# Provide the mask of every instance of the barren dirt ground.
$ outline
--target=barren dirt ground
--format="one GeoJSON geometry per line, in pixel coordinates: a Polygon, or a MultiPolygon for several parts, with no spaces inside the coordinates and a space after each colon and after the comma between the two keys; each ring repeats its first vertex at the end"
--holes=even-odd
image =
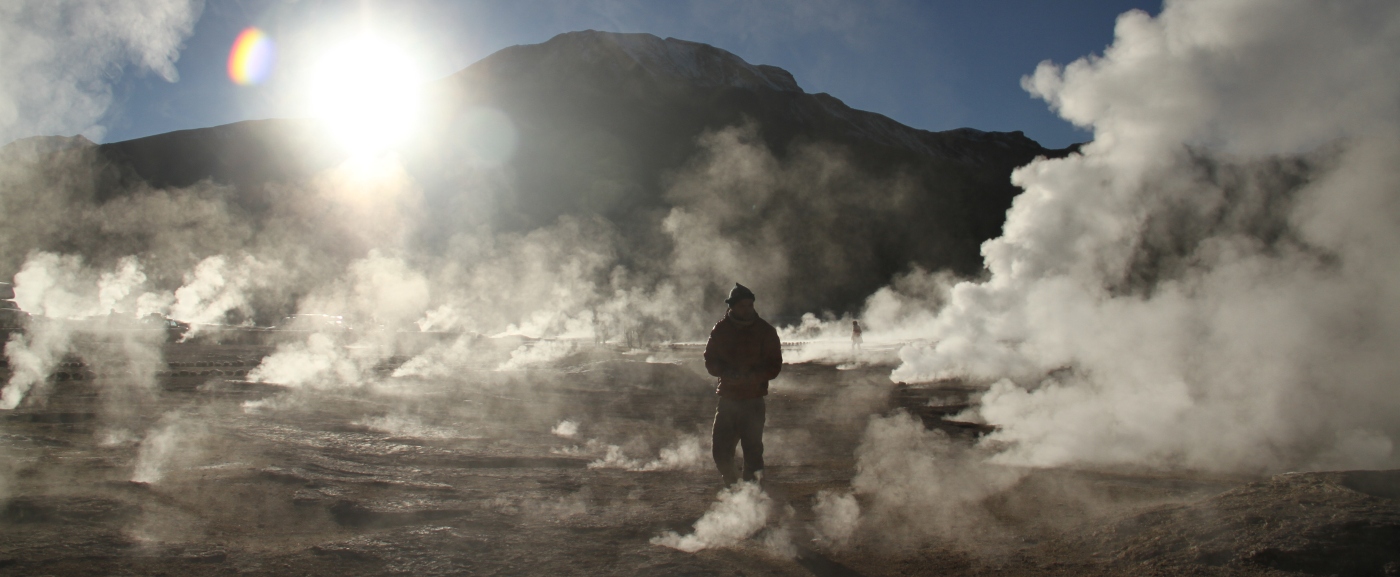
{"type": "Polygon", "coordinates": [[[769,400],[767,494],[789,507],[795,558],[765,547],[763,532],[732,547],[688,553],[650,543],[667,529],[688,534],[722,487],[709,462],[707,432],[716,401],[695,349],[633,354],[590,348],[536,369],[511,371],[466,366],[443,378],[392,379],[387,365],[373,385],[319,389],[248,383],[239,376],[272,350],[256,346],[168,345],[163,352],[172,372],[150,388],[118,374],[57,381],[0,421],[0,574],[11,575],[855,575],[1128,575],[1161,574],[1256,575],[1310,574],[1383,575],[1400,565],[1400,492],[1393,476],[1300,475],[1261,479],[1051,469],[1035,471],[985,505],[998,520],[980,547],[951,542],[902,547],[885,546],[869,527],[850,548],[832,549],[812,540],[813,498],[822,489],[847,490],[856,471],[854,454],[870,416],[908,409],[958,442],[971,443],[978,430],[942,420],[967,402],[969,390],[955,385],[903,389],[888,382],[889,366],[836,367],[817,364],[787,365],[769,400]],[[578,425],[572,437],[555,428],[565,420],[578,425]]]}

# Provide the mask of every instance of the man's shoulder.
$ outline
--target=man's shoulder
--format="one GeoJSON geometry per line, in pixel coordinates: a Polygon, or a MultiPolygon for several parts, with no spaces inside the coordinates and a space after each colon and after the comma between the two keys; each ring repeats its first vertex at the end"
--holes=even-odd
{"type": "Polygon", "coordinates": [[[776,328],[764,319],[760,317],[756,321],[756,328],[763,332],[768,333],[775,335],[777,334],[776,328]]]}
{"type": "Polygon", "coordinates": [[[712,335],[724,332],[727,332],[733,329],[732,323],[730,323],[727,316],[715,323],[711,330],[712,335]]]}
{"type": "Polygon", "coordinates": [[[735,323],[727,316],[718,321],[712,328],[711,334],[736,332],[749,333],[755,332],[776,335],[777,331],[775,327],[760,317],[755,319],[755,322],[749,326],[741,326],[735,323]]]}

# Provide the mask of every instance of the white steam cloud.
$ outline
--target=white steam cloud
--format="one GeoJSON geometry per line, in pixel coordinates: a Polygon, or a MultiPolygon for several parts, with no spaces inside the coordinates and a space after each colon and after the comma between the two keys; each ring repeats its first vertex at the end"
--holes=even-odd
{"type": "Polygon", "coordinates": [[[834,548],[843,548],[850,544],[859,526],[861,509],[854,495],[827,490],[822,490],[817,495],[813,510],[817,520],[814,529],[820,541],[834,548]]]}
{"type": "Polygon", "coordinates": [[[260,365],[248,374],[249,382],[263,382],[294,386],[307,386],[319,388],[345,385],[350,386],[363,384],[362,377],[378,358],[368,358],[362,353],[363,349],[348,350],[336,341],[337,335],[314,331],[306,337],[305,341],[279,346],[276,352],[264,359],[260,365]]]}
{"type": "Polygon", "coordinates": [[[242,310],[251,315],[245,292],[257,279],[266,278],[265,265],[252,256],[246,256],[240,261],[230,262],[229,258],[222,255],[215,255],[202,260],[191,274],[186,275],[185,284],[174,292],[175,301],[170,307],[170,317],[190,323],[195,330],[201,324],[222,322],[230,310],[242,310]]]}
{"type": "Polygon", "coordinates": [[[42,327],[27,333],[11,333],[4,351],[9,364],[10,378],[0,392],[0,409],[10,410],[16,408],[24,398],[36,385],[43,386],[52,369],[61,359],[70,346],[68,332],[42,327]]]}
{"type": "Polygon", "coordinates": [[[204,4],[201,0],[116,0],[97,2],[78,0],[56,0],[39,2],[7,2],[0,5],[0,85],[0,143],[35,135],[82,133],[99,140],[106,130],[97,124],[113,100],[109,80],[115,71],[134,64],[140,72],[153,72],[171,83],[179,79],[175,66],[184,39],[191,33],[204,4]]]}
{"type": "Polygon", "coordinates": [[[522,345],[512,352],[509,359],[498,366],[496,370],[517,370],[550,363],[563,358],[576,351],[578,346],[575,342],[559,340],[561,341],[542,341],[529,345],[522,345]]]}
{"type": "Polygon", "coordinates": [[[607,445],[604,456],[588,464],[588,468],[615,468],[633,471],[705,470],[709,468],[709,450],[705,447],[701,437],[697,435],[685,435],[660,450],[657,458],[648,461],[628,457],[622,447],[615,445],[607,445]]]}
{"type": "Polygon", "coordinates": [[[58,319],[75,319],[107,314],[114,311],[130,313],[135,305],[132,292],[147,280],[136,258],[123,258],[113,271],[96,271],[87,266],[81,256],[38,252],[31,255],[14,277],[15,283],[16,301],[21,308],[32,313],[58,319]]]}
{"type": "Polygon", "coordinates": [[[693,533],[684,536],[670,530],[652,539],[650,543],[693,553],[706,549],[732,547],[765,527],[773,513],[774,504],[772,498],[762,491],[757,483],[745,482],[721,492],[716,502],[695,524],[693,533]]]}
{"type": "Polygon", "coordinates": [[[950,271],[929,272],[915,266],[911,271],[896,276],[890,285],[880,288],[867,298],[860,312],[855,317],[821,318],[811,313],[804,314],[799,324],[780,328],[780,337],[787,345],[795,345],[795,349],[784,354],[785,363],[799,363],[817,361],[833,363],[844,369],[875,363],[898,363],[898,350],[907,343],[922,341],[935,321],[939,307],[946,303],[950,289],[959,279],[950,271]],[[862,331],[859,345],[853,337],[853,321],[859,322],[862,331]]]}
{"type": "Polygon", "coordinates": [[[954,286],[942,311],[924,328],[931,343],[907,346],[891,378],[912,383],[957,376],[996,383],[982,399],[981,417],[999,428],[987,441],[1005,447],[996,462],[1027,465],[1122,464],[1254,472],[1317,467],[1396,467],[1400,432],[1400,397],[1394,394],[1400,365],[1393,352],[1400,342],[1400,222],[1395,219],[1400,168],[1400,5],[1383,1],[1332,3],[1241,1],[1168,1],[1158,18],[1134,10],[1119,17],[1115,41],[1103,54],[1060,66],[1044,63],[1022,84],[1073,123],[1094,129],[1094,141],[1069,158],[1036,161],[1014,173],[1013,180],[1025,189],[1009,212],[1003,235],[982,246],[990,279],[954,286]]]}
{"type": "Polygon", "coordinates": [[[282,344],[248,375],[249,381],[313,387],[356,386],[369,382],[373,367],[395,352],[395,327],[409,326],[426,311],[429,292],[427,280],[400,258],[388,256],[372,249],[365,258],[351,262],[344,277],[329,281],[301,300],[299,307],[303,312],[341,317],[348,325],[328,327],[309,319],[282,327],[312,331],[302,340],[282,344]]]}
{"type": "Polygon", "coordinates": [[[1024,476],[1026,470],[988,463],[988,450],[951,441],[944,432],[927,430],[919,419],[903,413],[872,419],[857,450],[857,474],[852,480],[853,495],[818,495],[816,533],[833,546],[840,547],[850,542],[859,527],[877,528],[883,544],[892,546],[913,545],[934,540],[976,546],[975,541],[1000,525],[984,505],[985,500],[1009,488],[1024,476]],[[854,496],[866,498],[869,505],[862,510],[854,496]]]}
{"type": "Polygon", "coordinates": [[[131,481],[141,483],[157,483],[171,472],[195,462],[202,455],[201,444],[209,432],[203,420],[177,412],[172,412],[163,416],[156,425],[141,442],[135,462],[131,481]]]}
{"type": "Polygon", "coordinates": [[[562,420],[551,429],[551,433],[557,436],[565,438],[572,438],[578,433],[579,427],[579,422],[572,420],[562,420]]]}
{"type": "Polygon", "coordinates": [[[433,425],[424,422],[422,418],[406,412],[400,412],[382,416],[370,417],[355,422],[372,430],[399,437],[434,439],[476,438],[469,435],[465,435],[453,428],[433,425]]]}
{"type": "MultiPolygon", "coordinates": [[[[141,322],[150,314],[198,323],[218,322],[232,311],[248,308],[243,291],[253,282],[248,280],[262,265],[250,256],[235,265],[228,265],[224,256],[213,256],[200,262],[192,273],[183,276],[188,283],[171,292],[153,287],[141,259],[135,256],[121,257],[107,270],[89,265],[81,256],[32,251],[14,278],[16,302],[34,316],[26,332],[12,334],[4,352],[13,370],[0,395],[0,409],[15,409],[35,386],[41,386],[66,354],[83,352],[74,343],[73,335],[88,330],[111,330],[107,338],[116,338],[122,345],[84,359],[89,363],[135,376],[138,383],[149,385],[162,359],[160,344],[165,339],[165,325],[141,322]]],[[[200,324],[193,324],[191,333],[197,332],[200,324]]]]}

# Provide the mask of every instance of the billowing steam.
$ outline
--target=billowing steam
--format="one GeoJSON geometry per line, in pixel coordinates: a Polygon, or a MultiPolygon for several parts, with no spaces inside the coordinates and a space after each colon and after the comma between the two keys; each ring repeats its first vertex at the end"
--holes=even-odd
{"type": "Polygon", "coordinates": [[[695,524],[693,533],[685,535],[670,531],[652,539],[652,543],[692,553],[705,549],[731,547],[756,533],[767,525],[773,513],[774,505],[772,498],[764,492],[757,483],[745,482],[721,492],[715,504],[695,524]]]}
{"type": "Polygon", "coordinates": [[[539,365],[563,358],[576,350],[577,345],[570,341],[545,341],[532,346],[523,345],[511,352],[510,358],[498,366],[498,370],[512,370],[525,368],[534,365],[539,365]]]}
{"type": "Polygon", "coordinates": [[[997,521],[983,505],[984,500],[1005,490],[1023,477],[1025,470],[987,463],[987,451],[952,442],[940,431],[927,431],[921,421],[904,414],[872,419],[857,450],[857,476],[851,481],[854,492],[869,499],[863,510],[851,495],[830,495],[819,498],[814,511],[818,516],[817,533],[837,546],[845,545],[860,526],[877,528],[884,544],[896,546],[916,544],[932,540],[970,545],[998,527],[997,521]]]}
{"type": "Polygon", "coordinates": [[[13,333],[4,348],[9,363],[10,379],[0,391],[0,409],[14,409],[36,385],[42,386],[69,346],[69,339],[67,331],[39,329],[26,334],[13,333]]]}
{"type": "Polygon", "coordinates": [[[1069,158],[1037,161],[1016,171],[1012,179],[1026,189],[1009,212],[1003,235],[982,247],[991,278],[952,287],[945,308],[923,327],[929,343],[905,347],[893,380],[913,382],[959,377],[995,383],[981,401],[980,418],[999,428],[987,441],[1006,448],[993,460],[1009,465],[1122,464],[1254,472],[1317,467],[1393,467],[1400,463],[1400,397],[1394,394],[1400,367],[1393,353],[1400,341],[1400,224],[1395,218],[1400,179],[1400,88],[1391,78],[1400,67],[1400,6],[1387,2],[1312,3],[1171,1],[1156,19],[1136,10],[1118,18],[1115,42],[1102,54],[1062,67],[1046,62],[1022,83],[1068,120],[1094,130],[1094,141],[1069,158]]]}
{"type": "Polygon", "coordinates": [[[17,304],[36,317],[25,333],[13,333],[4,348],[12,373],[0,394],[0,408],[14,409],[34,387],[43,385],[64,356],[75,353],[108,372],[120,372],[142,386],[149,386],[162,359],[159,347],[165,337],[164,324],[144,324],[143,319],[152,314],[163,320],[168,315],[197,314],[188,319],[197,323],[223,318],[232,310],[246,305],[237,285],[225,286],[221,275],[224,265],[223,257],[211,257],[199,263],[194,274],[186,277],[189,283],[172,292],[151,287],[140,260],[132,255],[117,260],[113,269],[105,271],[89,266],[81,256],[35,251],[14,277],[17,304]],[[92,329],[102,330],[119,343],[119,347],[106,347],[101,355],[84,355],[85,351],[74,342],[73,334],[92,329]]]}
{"type": "Polygon", "coordinates": [[[579,423],[574,420],[562,420],[551,429],[551,433],[562,438],[572,438],[579,433],[579,423]]]}
{"type": "Polygon", "coordinates": [[[201,420],[179,412],[172,412],[162,417],[140,444],[131,480],[140,483],[157,483],[174,469],[190,463],[198,459],[200,452],[199,448],[203,437],[209,433],[201,420]]]}
{"type": "Polygon", "coordinates": [[[185,284],[174,292],[174,301],[169,308],[169,314],[173,318],[190,323],[195,330],[202,324],[222,322],[230,310],[243,310],[246,316],[252,316],[244,292],[259,279],[267,278],[266,265],[251,256],[245,255],[240,261],[232,262],[222,254],[206,258],[197,265],[192,273],[186,276],[185,284]]]}
{"type": "Polygon", "coordinates": [[[0,143],[35,134],[84,134],[99,140],[106,129],[98,124],[113,98],[108,82],[114,71],[133,65],[141,72],[152,72],[173,83],[178,77],[175,65],[183,41],[191,32],[204,4],[198,0],[122,0],[95,3],[78,0],[59,0],[44,2],[12,2],[0,6],[0,96],[0,143]]]}
{"type": "Polygon", "coordinates": [[[606,445],[605,455],[601,458],[589,463],[589,468],[615,468],[638,471],[690,470],[695,471],[708,470],[711,466],[709,449],[698,435],[684,435],[670,445],[661,449],[657,458],[648,461],[629,457],[620,445],[606,445]]]}
{"type": "Polygon", "coordinates": [[[824,490],[818,493],[812,509],[817,521],[814,531],[822,543],[830,547],[840,549],[850,544],[857,531],[861,512],[859,504],[853,494],[824,490]]]}
{"type": "Polygon", "coordinates": [[[779,328],[784,343],[797,346],[794,351],[784,353],[785,362],[796,363],[815,361],[842,363],[842,367],[853,367],[865,363],[893,363],[899,361],[898,352],[903,344],[923,340],[927,335],[927,327],[933,323],[939,309],[947,300],[949,290],[959,278],[948,270],[931,273],[916,267],[911,271],[896,276],[890,285],[881,288],[868,297],[858,315],[838,318],[821,318],[811,313],[806,313],[798,324],[779,328]],[[853,336],[853,322],[859,322],[862,331],[861,342],[857,344],[853,336]]]}

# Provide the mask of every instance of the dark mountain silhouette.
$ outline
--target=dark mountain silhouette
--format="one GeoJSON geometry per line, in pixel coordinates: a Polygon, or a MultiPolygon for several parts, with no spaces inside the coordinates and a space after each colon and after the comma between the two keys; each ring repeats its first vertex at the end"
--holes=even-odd
{"type": "Polygon", "coordinates": [[[208,128],[176,131],[133,140],[100,145],[99,150],[105,159],[125,167],[154,187],[186,187],[205,179],[247,187],[271,181],[291,181],[303,178],[334,163],[339,157],[334,148],[323,141],[320,128],[315,121],[296,119],[275,119],[247,121],[208,128]]]}
{"type": "MultiPolygon", "coordinates": [[[[622,223],[651,223],[670,206],[662,192],[670,175],[700,152],[696,138],[705,132],[752,122],[764,144],[781,160],[820,146],[847,160],[851,169],[818,190],[783,190],[759,219],[778,220],[779,234],[793,245],[812,249],[792,251],[794,277],[784,300],[789,312],[849,308],[913,263],[931,270],[949,268],[966,275],[981,271],[980,243],[999,234],[1012,198],[1020,191],[1009,182],[1010,171],[1039,155],[1056,156],[1070,151],[1045,149],[1021,133],[992,133],[969,129],[935,132],[912,129],[881,115],[852,109],[831,95],[804,93],[790,74],[776,67],[751,65],[731,53],[707,45],[645,34],[613,34],[588,31],[560,35],[543,44],[506,48],[444,81],[442,98],[452,106],[496,106],[518,121],[522,141],[516,159],[520,186],[515,197],[497,203],[498,222],[530,228],[562,214],[593,212],[622,223]]],[[[633,231],[641,247],[666,247],[668,240],[633,231]]],[[[639,226],[636,231],[658,230],[653,226],[639,226]]]]}
{"type": "MultiPolygon", "coordinates": [[[[851,310],[891,277],[914,266],[969,275],[981,272],[980,243],[1000,234],[1006,211],[1019,190],[1008,181],[1012,170],[1038,156],[1061,156],[1072,149],[1048,150],[1019,132],[984,132],[968,128],[939,132],[912,129],[881,115],[850,108],[832,95],[804,93],[790,73],[772,66],[754,65],[714,46],[650,35],[585,31],[559,35],[545,43],[506,48],[431,86],[427,131],[403,153],[407,168],[424,187],[425,219],[414,241],[427,251],[441,246],[460,226],[484,224],[497,231],[529,231],[566,216],[600,218],[615,226],[621,240],[620,261],[633,267],[661,266],[679,242],[662,229],[670,209],[692,201],[700,167],[718,155],[703,135],[734,129],[740,142],[769,151],[778,166],[812,168],[771,182],[772,194],[724,231],[759,248],[781,238],[791,271],[779,302],[785,315],[810,310],[851,310]],[[512,155],[500,165],[483,169],[468,160],[471,134],[463,119],[482,108],[501,112],[514,126],[517,142],[512,155]],[[479,181],[482,169],[504,176],[509,185],[492,188],[486,198],[464,199],[465,183],[479,181]],[[690,196],[675,192],[681,182],[690,182],[690,196]]],[[[308,120],[261,120],[159,135],[96,147],[123,184],[140,178],[155,187],[185,187],[207,179],[232,186],[239,208],[257,215],[267,186],[301,181],[338,161],[339,155],[308,120]]],[[[122,193],[123,186],[107,186],[98,200],[122,193]]]]}

